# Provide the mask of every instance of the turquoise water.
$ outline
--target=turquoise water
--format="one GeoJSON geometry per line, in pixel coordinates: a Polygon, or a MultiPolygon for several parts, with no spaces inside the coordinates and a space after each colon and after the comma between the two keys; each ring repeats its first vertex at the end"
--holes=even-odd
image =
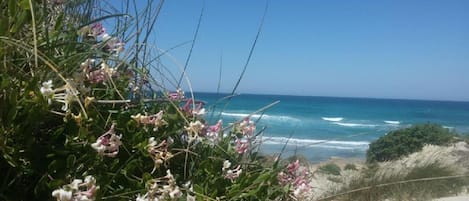
{"type": "Polygon", "coordinates": [[[257,124],[258,131],[264,127],[261,150],[270,153],[279,153],[288,141],[284,154],[288,156],[295,153],[301,154],[313,161],[322,161],[334,156],[363,158],[370,142],[376,139],[392,130],[420,123],[437,123],[462,133],[469,133],[469,102],[430,101],[358,98],[314,97],[273,95],[256,95],[246,94],[236,96],[227,101],[218,101],[227,94],[201,93],[196,93],[195,98],[207,102],[206,108],[210,110],[205,116],[212,122],[216,122],[219,118],[223,119],[225,127],[228,123],[242,118],[264,106],[278,100],[281,102],[267,110],[263,115],[254,115],[252,121],[262,117],[257,124]]]}

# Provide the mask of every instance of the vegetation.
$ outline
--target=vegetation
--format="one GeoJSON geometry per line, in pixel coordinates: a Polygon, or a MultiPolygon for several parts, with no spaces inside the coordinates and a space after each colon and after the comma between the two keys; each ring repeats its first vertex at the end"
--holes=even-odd
{"type": "MultiPolygon", "coordinates": [[[[459,141],[451,144],[452,146],[425,145],[419,151],[402,156],[397,159],[378,162],[367,163],[365,168],[362,168],[358,171],[352,171],[346,172],[329,180],[336,183],[329,183],[328,191],[322,192],[323,196],[318,196],[319,200],[362,200],[366,201],[389,200],[431,200],[435,198],[443,197],[457,194],[466,190],[469,183],[468,167],[465,161],[469,152],[467,148],[468,144],[459,141]]],[[[417,132],[424,131],[442,131],[441,126],[429,125],[422,125],[400,130],[398,131],[402,133],[417,130],[417,132]]],[[[440,133],[431,135],[433,136],[437,135],[442,139],[447,141],[441,145],[447,145],[455,140],[455,134],[444,129],[443,135],[440,133]]],[[[400,143],[395,137],[394,142],[400,143]]]]}
{"type": "Polygon", "coordinates": [[[444,128],[440,125],[432,124],[424,124],[420,125],[414,125],[414,126],[393,131],[381,137],[377,140],[371,143],[367,152],[367,162],[381,162],[390,160],[394,160],[399,158],[421,150],[425,144],[440,145],[447,145],[455,140],[456,134],[448,129],[444,128]]]}
{"type": "Polygon", "coordinates": [[[341,168],[336,164],[332,163],[328,163],[328,164],[323,165],[319,167],[319,171],[325,174],[338,175],[342,174],[341,173],[341,168]]]}
{"type": "Polygon", "coordinates": [[[368,168],[361,173],[362,176],[357,179],[351,181],[351,183],[336,192],[332,196],[319,200],[358,200],[367,201],[390,200],[413,200],[424,201],[451,195],[455,195],[463,190],[465,186],[469,184],[469,181],[463,177],[453,177],[459,173],[449,167],[442,166],[437,163],[433,163],[422,167],[412,167],[410,173],[403,175],[395,175],[385,178],[377,177],[379,169],[376,166],[368,168]]]}
{"type": "Polygon", "coordinates": [[[246,118],[228,125],[221,121],[211,123],[204,118],[204,104],[192,97],[188,99],[176,79],[167,70],[163,63],[157,63],[167,52],[151,51],[147,42],[155,23],[163,2],[146,1],[146,7],[142,10],[130,1],[122,1],[123,10],[116,9],[105,1],[11,0],[0,2],[0,70],[0,169],[4,173],[0,179],[0,200],[129,200],[246,200],[301,199],[309,190],[306,169],[297,161],[282,166],[276,159],[270,166],[265,166],[258,161],[255,138],[259,135],[253,122],[246,118]],[[134,16],[128,10],[135,10],[134,16]],[[109,11],[103,7],[113,7],[109,11]]]}
{"type": "Polygon", "coordinates": [[[354,171],[358,170],[355,164],[348,163],[350,164],[346,164],[344,168],[344,170],[354,170],[354,171]]]}

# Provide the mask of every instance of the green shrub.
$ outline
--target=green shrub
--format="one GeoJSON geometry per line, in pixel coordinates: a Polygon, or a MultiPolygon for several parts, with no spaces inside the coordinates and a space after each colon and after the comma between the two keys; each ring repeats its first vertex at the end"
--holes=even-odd
{"type": "Polygon", "coordinates": [[[377,161],[379,162],[397,159],[399,158],[421,150],[425,144],[440,145],[447,145],[455,140],[456,133],[453,132],[439,125],[433,124],[421,124],[423,125],[418,125],[393,131],[381,137],[377,140],[371,143],[367,153],[367,162],[373,162],[377,161]]]}
{"type": "Polygon", "coordinates": [[[336,176],[341,175],[341,168],[337,165],[333,163],[329,163],[324,165],[320,167],[319,166],[319,171],[326,174],[336,175],[338,175],[336,176]]]}
{"type": "Polygon", "coordinates": [[[354,171],[358,170],[355,164],[346,164],[344,168],[344,170],[354,170],[354,171]]]}

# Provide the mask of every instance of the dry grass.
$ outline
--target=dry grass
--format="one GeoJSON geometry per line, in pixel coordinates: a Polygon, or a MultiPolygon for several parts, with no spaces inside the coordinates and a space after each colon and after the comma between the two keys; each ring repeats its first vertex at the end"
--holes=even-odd
{"type": "MultiPolygon", "coordinates": [[[[372,201],[379,200],[430,200],[437,197],[441,197],[465,192],[469,183],[467,177],[453,176],[456,175],[469,175],[469,145],[464,142],[460,142],[448,147],[429,145],[425,146],[422,151],[413,154],[398,160],[374,164],[356,163],[359,171],[349,170],[343,170],[343,167],[348,163],[346,159],[340,160],[338,164],[342,169],[341,175],[337,176],[333,176],[315,171],[311,185],[315,187],[310,197],[311,200],[368,200],[372,201]],[[339,196],[333,195],[343,194],[339,196]]],[[[318,165],[311,170],[317,170],[318,165]]]]}

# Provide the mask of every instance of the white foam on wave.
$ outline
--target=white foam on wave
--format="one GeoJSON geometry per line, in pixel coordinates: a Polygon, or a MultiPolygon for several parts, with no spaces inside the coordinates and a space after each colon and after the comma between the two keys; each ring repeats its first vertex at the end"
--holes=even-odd
{"type": "Polygon", "coordinates": [[[262,141],[264,144],[277,145],[283,145],[288,142],[289,145],[295,145],[305,147],[318,147],[322,148],[341,149],[346,149],[350,150],[355,149],[363,149],[363,150],[368,148],[369,142],[365,141],[346,141],[328,140],[306,139],[291,138],[283,137],[272,137],[264,136],[262,141]]]}
{"type": "MultiPolygon", "coordinates": [[[[254,114],[250,117],[255,119],[260,118],[266,120],[286,121],[301,121],[298,119],[293,117],[281,115],[268,115],[264,114],[262,115],[256,114],[254,114]]],[[[221,113],[223,116],[227,116],[239,118],[244,118],[250,115],[246,113],[237,113],[223,112],[221,113]]]]}
{"type": "Polygon", "coordinates": [[[322,117],[323,120],[327,121],[336,122],[341,121],[345,118],[341,117],[322,117]]]}
{"type": "Polygon", "coordinates": [[[443,125],[443,128],[450,129],[450,130],[454,129],[454,127],[448,126],[443,125]]]}
{"type": "Polygon", "coordinates": [[[352,123],[346,123],[338,122],[334,122],[334,124],[346,127],[376,127],[377,125],[372,124],[368,124],[352,123]]]}
{"type": "Polygon", "coordinates": [[[385,120],[384,123],[389,124],[395,125],[399,125],[401,122],[399,121],[385,120]]]}

